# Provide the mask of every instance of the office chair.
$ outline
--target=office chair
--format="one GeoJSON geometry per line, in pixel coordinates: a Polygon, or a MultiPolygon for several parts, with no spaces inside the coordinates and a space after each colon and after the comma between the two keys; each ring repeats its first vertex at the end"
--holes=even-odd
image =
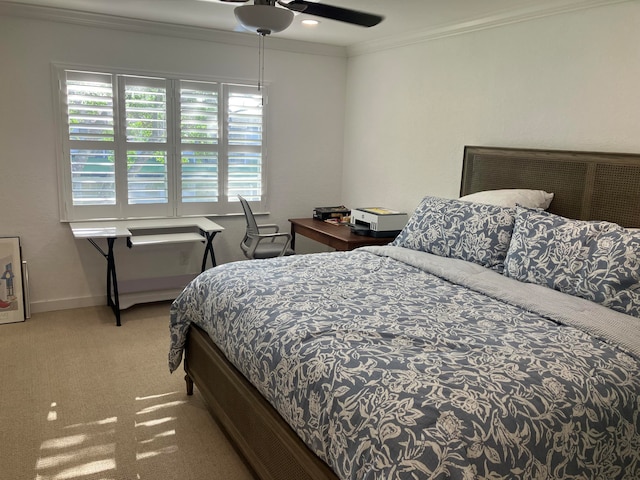
{"type": "Polygon", "coordinates": [[[294,254],[295,252],[289,247],[291,239],[290,233],[279,232],[279,227],[274,224],[268,224],[258,225],[247,200],[238,194],[238,196],[244,211],[246,222],[246,233],[240,245],[245,256],[249,259],[262,259],[294,254]],[[274,233],[263,233],[269,229],[274,233]]]}

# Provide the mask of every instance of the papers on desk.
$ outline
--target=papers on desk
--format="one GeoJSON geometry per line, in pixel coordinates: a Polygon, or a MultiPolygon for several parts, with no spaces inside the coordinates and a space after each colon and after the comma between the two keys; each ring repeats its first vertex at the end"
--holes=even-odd
{"type": "Polygon", "coordinates": [[[326,223],[339,226],[342,225],[349,225],[350,219],[350,217],[346,216],[348,217],[335,218],[331,218],[323,220],[326,223]]]}

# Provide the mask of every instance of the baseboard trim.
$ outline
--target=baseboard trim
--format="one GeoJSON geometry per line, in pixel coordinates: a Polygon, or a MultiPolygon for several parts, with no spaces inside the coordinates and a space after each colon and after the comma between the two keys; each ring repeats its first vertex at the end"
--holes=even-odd
{"type": "MultiPolygon", "coordinates": [[[[121,311],[138,304],[161,301],[172,300],[176,298],[184,288],[198,274],[185,274],[181,275],[143,279],[127,280],[119,282],[119,295],[121,311]]],[[[107,305],[106,295],[100,296],[83,297],[35,302],[30,303],[31,314],[51,311],[72,309],[77,308],[107,305]]]]}
{"type": "Polygon", "coordinates": [[[39,301],[30,303],[31,314],[38,313],[87,307],[107,305],[106,295],[102,296],[82,297],[56,300],[39,301]]]}
{"type": "MultiPolygon", "coordinates": [[[[31,315],[39,313],[88,307],[103,306],[107,307],[107,303],[106,296],[99,296],[95,297],[88,297],[36,302],[30,304],[31,310],[31,315]]],[[[121,312],[135,305],[153,302],[174,300],[182,290],[159,290],[150,292],[143,292],[135,294],[120,294],[121,312]]]]}

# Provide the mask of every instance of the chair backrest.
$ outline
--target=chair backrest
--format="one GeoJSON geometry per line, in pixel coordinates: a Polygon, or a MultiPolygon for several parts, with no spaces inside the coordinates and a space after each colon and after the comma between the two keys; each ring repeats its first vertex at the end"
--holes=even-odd
{"type": "Polygon", "coordinates": [[[242,207],[244,211],[246,222],[247,235],[251,234],[252,235],[257,235],[259,232],[258,226],[249,204],[247,200],[238,194],[238,197],[241,203],[242,207]]]}

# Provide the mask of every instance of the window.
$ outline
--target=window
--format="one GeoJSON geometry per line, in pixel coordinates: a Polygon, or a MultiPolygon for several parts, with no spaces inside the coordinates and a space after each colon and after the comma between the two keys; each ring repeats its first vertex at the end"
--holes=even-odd
{"type": "Polygon", "coordinates": [[[264,118],[263,93],[253,86],[231,83],[93,71],[55,67],[58,78],[62,139],[59,157],[61,220],[66,221],[107,218],[167,217],[222,214],[237,211],[238,193],[264,206],[264,118]]]}

